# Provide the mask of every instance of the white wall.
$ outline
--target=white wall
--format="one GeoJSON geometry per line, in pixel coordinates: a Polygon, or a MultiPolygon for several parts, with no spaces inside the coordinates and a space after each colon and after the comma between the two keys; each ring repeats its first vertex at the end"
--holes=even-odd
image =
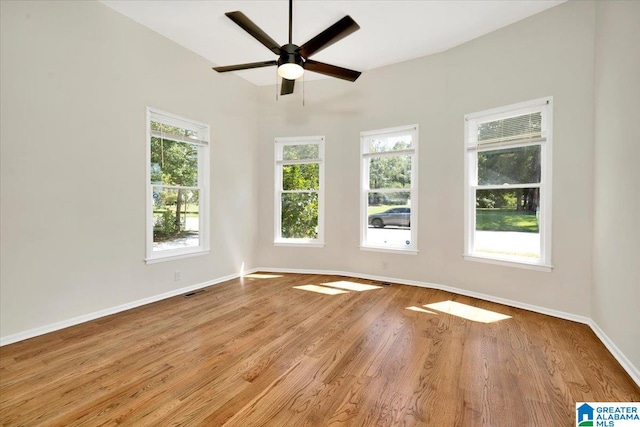
{"type": "Polygon", "coordinates": [[[255,265],[257,213],[255,137],[257,133],[257,88],[233,75],[219,75],[211,70],[211,63],[97,2],[2,2],[1,7],[1,241],[0,336],[4,337],[239,272],[242,262],[249,266],[255,265]],[[212,249],[210,255],[150,265],[145,265],[145,109],[148,105],[212,125],[211,169],[212,249]],[[173,271],[182,271],[182,281],[173,282],[173,271]]]}
{"type": "Polygon", "coordinates": [[[595,79],[595,162],[594,209],[595,215],[594,252],[594,283],[592,297],[593,319],[633,364],[640,369],[640,230],[640,139],[638,132],[638,116],[640,112],[640,56],[637,49],[640,44],[640,2],[618,2],[598,2],[597,9],[595,79]]]}
{"type": "Polygon", "coordinates": [[[259,155],[260,196],[259,263],[263,267],[336,270],[440,284],[583,316],[590,317],[591,303],[592,210],[593,128],[594,3],[589,2],[569,2],[440,54],[366,72],[354,83],[332,80],[306,83],[306,107],[301,107],[301,92],[275,101],[272,87],[261,89],[259,155]],[[553,272],[549,273],[463,261],[463,114],[538,98],[554,96],[553,272]],[[359,244],[359,132],[414,123],[420,124],[419,255],[415,256],[360,251],[359,244]],[[287,248],[273,246],[273,138],[279,136],[326,135],[326,248],[287,248]],[[388,270],[382,269],[382,261],[388,261],[388,270]]]}

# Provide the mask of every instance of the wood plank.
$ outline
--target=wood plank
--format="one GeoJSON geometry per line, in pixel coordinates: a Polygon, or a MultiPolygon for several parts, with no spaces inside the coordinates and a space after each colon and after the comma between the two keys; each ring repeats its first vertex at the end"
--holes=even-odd
{"type": "Polygon", "coordinates": [[[293,288],[305,284],[321,285],[342,280],[365,284],[371,281],[334,276],[280,274],[258,278],[244,277],[213,286],[191,298],[179,296],[0,348],[0,425],[7,426],[189,425],[234,426],[264,425],[285,426],[363,426],[462,425],[504,426],[523,425],[572,425],[576,401],[640,401],[640,391],[588,326],[439,290],[399,285],[329,296],[293,288]],[[496,323],[480,323],[423,306],[449,300],[511,316],[496,323]],[[410,306],[421,307],[422,311],[407,310],[410,306]]]}

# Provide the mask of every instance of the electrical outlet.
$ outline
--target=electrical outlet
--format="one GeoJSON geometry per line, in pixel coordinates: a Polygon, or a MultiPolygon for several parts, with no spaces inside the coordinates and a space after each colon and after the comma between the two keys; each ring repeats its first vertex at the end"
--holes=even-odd
{"type": "Polygon", "coordinates": [[[181,279],[181,272],[179,271],[175,271],[174,274],[174,281],[180,281],[181,279]]]}

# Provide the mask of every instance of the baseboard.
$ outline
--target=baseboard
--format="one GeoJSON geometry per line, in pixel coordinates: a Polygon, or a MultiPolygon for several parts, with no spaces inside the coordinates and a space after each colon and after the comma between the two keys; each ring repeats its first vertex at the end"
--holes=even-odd
{"type": "Polygon", "coordinates": [[[631,362],[613,342],[599,326],[595,321],[591,320],[589,325],[596,335],[602,342],[605,346],[621,365],[636,384],[640,385],[640,369],[634,366],[631,362]]]}
{"type": "Polygon", "coordinates": [[[258,270],[254,269],[253,270],[232,274],[212,280],[192,285],[164,293],[145,298],[83,315],[62,321],[32,329],[0,338],[0,347],[6,345],[25,340],[93,320],[114,314],[134,308],[183,294],[199,289],[217,284],[240,277],[241,274],[249,274],[258,270]]]}
{"type": "Polygon", "coordinates": [[[341,271],[327,270],[291,269],[271,268],[265,267],[256,269],[256,271],[261,271],[277,273],[295,273],[306,274],[335,275],[359,278],[369,280],[402,284],[422,287],[436,289],[498,303],[505,305],[580,323],[588,325],[593,330],[596,335],[616,359],[636,384],[640,387],[640,372],[604,332],[592,319],[587,317],[512,300],[497,297],[490,295],[474,292],[463,289],[433,283],[400,279],[388,277],[341,271]]]}

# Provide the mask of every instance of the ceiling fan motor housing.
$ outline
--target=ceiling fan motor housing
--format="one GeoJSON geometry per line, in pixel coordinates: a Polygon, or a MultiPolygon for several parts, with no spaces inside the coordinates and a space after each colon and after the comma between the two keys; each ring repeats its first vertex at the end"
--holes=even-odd
{"type": "Polygon", "coordinates": [[[281,53],[277,63],[278,66],[289,63],[293,63],[302,66],[304,69],[304,59],[298,52],[299,46],[292,44],[286,44],[281,47],[281,53]]]}

